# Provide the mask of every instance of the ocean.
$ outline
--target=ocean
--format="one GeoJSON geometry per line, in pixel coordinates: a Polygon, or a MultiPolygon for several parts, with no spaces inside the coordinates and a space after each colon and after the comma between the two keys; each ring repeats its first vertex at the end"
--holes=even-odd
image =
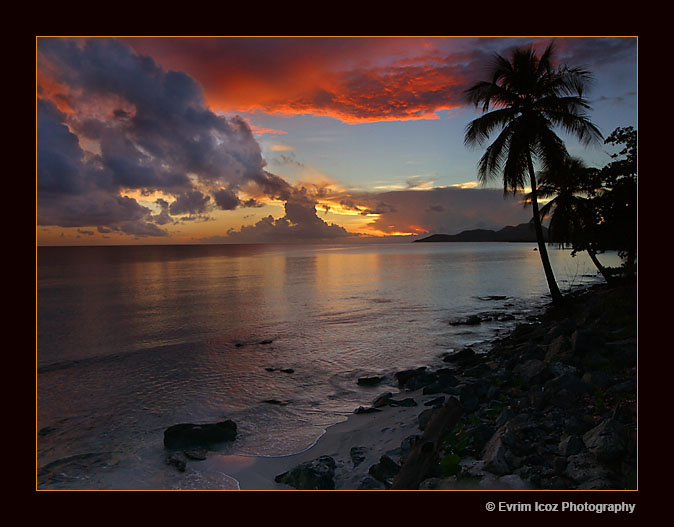
{"type": "MultiPolygon", "coordinates": [[[[308,449],[329,426],[346,419],[359,406],[367,406],[381,391],[397,391],[392,374],[399,370],[438,363],[443,353],[469,345],[480,352],[496,337],[528,319],[550,300],[540,258],[534,243],[407,243],[403,244],[44,247],[37,248],[36,407],[37,489],[234,489],[239,487],[234,477],[193,464],[183,473],[166,464],[162,432],[172,424],[236,421],[239,434],[236,441],[224,445],[217,453],[248,456],[285,456],[308,449]],[[376,388],[359,386],[356,379],[368,375],[386,375],[385,382],[376,388]],[[492,319],[477,325],[451,324],[476,314],[492,319]]],[[[560,288],[564,291],[603,281],[584,252],[572,257],[569,250],[548,249],[560,288]]],[[[599,255],[606,265],[619,265],[617,254],[599,255]]]]}

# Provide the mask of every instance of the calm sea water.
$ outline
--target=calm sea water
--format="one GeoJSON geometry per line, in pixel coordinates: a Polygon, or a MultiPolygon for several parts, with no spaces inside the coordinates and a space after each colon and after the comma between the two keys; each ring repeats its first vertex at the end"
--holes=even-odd
{"type": "MultiPolygon", "coordinates": [[[[375,395],[395,386],[359,387],[356,382],[359,375],[391,374],[398,370],[438,362],[440,354],[467,344],[479,345],[519,323],[546,301],[547,288],[536,244],[478,243],[389,244],[385,245],[297,246],[250,245],[38,248],[37,256],[37,446],[38,488],[91,489],[236,488],[237,481],[225,474],[200,471],[196,462],[183,474],[164,464],[163,429],[180,422],[215,422],[229,417],[239,424],[239,439],[223,448],[222,453],[271,456],[288,455],[308,448],[328,426],[345,419],[357,406],[369,404],[375,395]],[[514,313],[515,320],[468,326],[452,326],[448,322],[483,312],[514,313]]],[[[551,260],[562,290],[600,281],[594,267],[584,254],[572,258],[569,251],[550,249],[551,260]]],[[[602,255],[607,265],[618,265],[616,255],[602,255]]]]}

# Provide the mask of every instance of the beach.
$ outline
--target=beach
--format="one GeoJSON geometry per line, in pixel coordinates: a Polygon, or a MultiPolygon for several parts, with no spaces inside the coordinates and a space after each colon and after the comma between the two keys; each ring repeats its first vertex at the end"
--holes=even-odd
{"type": "Polygon", "coordinates": [[[384,490],[390,488],[440,490],[604,489],[636,489],[637,424],[636,391],[636,291],[633,285],[612,288],[596,286],[569,296],[565,308],[546,309],[536,321],[517,326],[511,334],[494,340],[489,351],[477,355],[469,348],[443,355],[441,367],[418,368],[394,374],[401,387],[400,393],[380,392],[372,386],[373,406],[360,408],[345,421],[329,427],[313,446],[300,453],[284,457],[213,456],[204,461],[212,470],[220,470],[236,479],[241,490],[276,490],[297,488],[303,490],[384,490]],[[402,468],[414,471],[413,449],[423,450],[431,420],[451,403],[461,406],[461,420],[451,423],[441,438],[436,437],[434,466],[411,488],[397,486],[402,468]]]}

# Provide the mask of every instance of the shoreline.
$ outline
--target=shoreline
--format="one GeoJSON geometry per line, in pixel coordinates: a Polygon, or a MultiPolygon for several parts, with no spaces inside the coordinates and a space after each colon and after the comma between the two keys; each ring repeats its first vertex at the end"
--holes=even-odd
{"type": "Polygon", "coordinates": [[[520,324],[505,336],[491,339],[488,352],[476,354],[470,347],[443,355],[441,368],[424,367],[395,373],[400,393],[392,394],[372,386],[372,407],[359,409],[345,420],[327,428],[310,447],[301,452],[283,457],[213,455],[203,463],[236,479],[241,490],[291,490],[295,489],[382,490],[396,486],[396,477],[424,433],[424,429],[442,407],[458,401],[464,413],[458,424],[437,441],[434,465],[414,488],[443,490],[596,489],[614,490],[636,488],[636,288],[630,285],[613,288],[598,283],[568,294],[566,309],[545,306],[534,322],[520,324]]]}

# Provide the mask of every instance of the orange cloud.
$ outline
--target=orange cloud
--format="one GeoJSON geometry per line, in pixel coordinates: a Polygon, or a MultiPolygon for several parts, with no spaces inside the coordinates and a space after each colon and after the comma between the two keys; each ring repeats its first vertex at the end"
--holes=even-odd
{"type": "Polygon", "coordinates": [[[445,47],[452,44],[451,39],[401,38],[189,38],[175,39],[138,38],[125,40],[139,53],[151,55],[163,67],[185,71],[201,82],[207,102],[215,111],[236,112],[263,112],[290,115],[308,113],[336,118],[349,123],[391,120],[436,119],[438,110],[457,108],[463,104],[462,95],[466,81],[464,56],[457,53],[457,62],[446,50],[443,54],[436,49],[440,42],[445,47]]]}

